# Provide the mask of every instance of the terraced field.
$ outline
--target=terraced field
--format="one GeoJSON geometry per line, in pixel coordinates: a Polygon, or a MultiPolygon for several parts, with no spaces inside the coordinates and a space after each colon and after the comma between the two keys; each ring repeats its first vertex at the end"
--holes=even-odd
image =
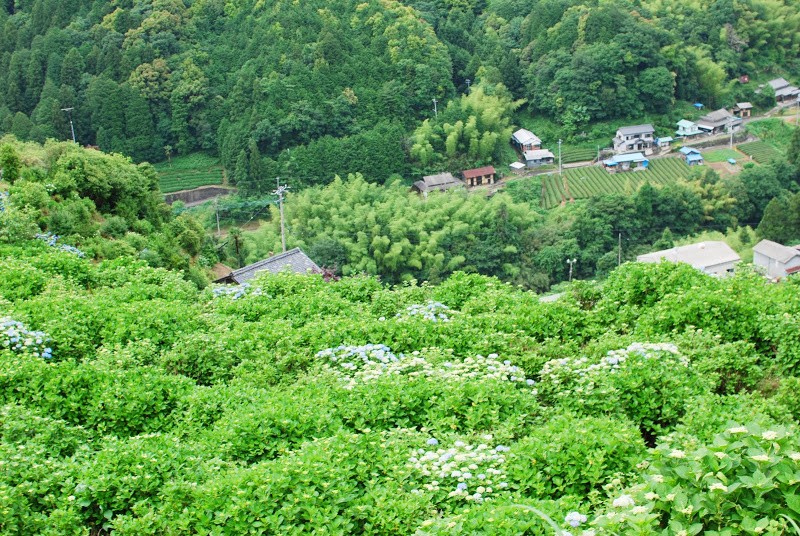
{"type": "Polygon", "coordinates": [[[776,159],[780,159],[783,155],[769,143],[761,141],[752,142],[743,144],[737,146],[738,150],[752,157],[756,162],[764,164],[776,159]]]}
{"type": "Polygon", "coordinates": [[[543,187],[542,206],[549,209],[572,199],[581,199],[616,193],[631,195],[646,181],[663,185],[688,176],[691,168],[678,158],[663,158],[650,161],[648,170],[616,173],[609,173],[599,166],[569,169],[564,171],[564,182],[556,173],[543,177],[543,187]]]}
{"type": "Polygon", "coordinates": [[[159,163],[155,167],[159,174],[159,185],[162,192],[167,193],[209,185],[218,185],[223,183],[223,169],[219,162],[216,158],[199,153],[190,155],[172,158],[170,163],[165,162],[159,163]]]}
{"type": "MultiPolygon", "coordinates": [[[[571,148],[562,150],[562,163],[567,164],[577,162],[588,161],[592,160],[597,156],[597,152],[595,149],[587,148],[583,149],[581,148],[571,148]]],[[[557,158],[557,152],[553,152],[555,153],[557,158]]]]}

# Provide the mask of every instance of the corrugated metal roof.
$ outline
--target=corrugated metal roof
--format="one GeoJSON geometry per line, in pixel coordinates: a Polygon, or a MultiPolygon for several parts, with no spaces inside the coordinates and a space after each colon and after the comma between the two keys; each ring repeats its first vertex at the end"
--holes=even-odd
{"type": "Polygon", "coordinates": [[[694,148],[690,147],[681,147],[679,150],[682,154],[687,155],[697,153],[695,154],[700,154],[700,151],[694,148]]]}
{"type": "Polygon", "coordinates": [[[678,127],[689,128],[695,127],[697,125],[693,122],[688,120],[682,119],[677,124],[678,127]]]}
{"type": "Polygon", "coordinates": [[[512,136],[519,144],[524,145],[541,145],[541,139],[530,131],[526,129],[518,129],[512,136]]]}
{"type": "Polygon", "coordinates": [[[538,150],[529,150],[524,152],[525,160],[539,160],[545,158],[556,158],[551,151],[544,149],[540,149],[538,150]]]}
{"type": "Polygon", "coordinates": [[[761,240],[752,250],[784,264],[786,263],[794,257],[800,255],[800,251],[794,248],[790,247],[768,240],[761,240]]]}
{"type": "Polygon", "coordinates": [[[743,102],[739,103],[736,103],[736,107],[740,109],[749,109],[753,108],[753,105],[749,102],[743,102]]]}
{"type": "Polygon", "coordinates": [[[632,126],[620,127],[617,132],[623,136],[631,135],[636,134],[653,133],[655,128],[650,124],[643,124],[632,126]]]}
{"type": "Polygon", "coordinates": [[[484,167],[465,170],[462,173],[465,178],[469,178],[480,177],[488,175],[492,175],[496,174],[496,169],[492,166],[484,166],[484,167]]]}
{"type": "Polygon", "coordinates": [[[701,270],[725,263],[741,261],[738,254],[723,241],[708,241],[669,249],[638,256],[636,261],[654,263],[663,260],[674,262],[685,262],[701,270]]]}
{"type": "Polygon", "coordinates": [[[703,157],[701,154],[697,153],[690,153],[692,154],[688,154],[686,158],[687,162],[694,162],[703,161],[703,157]]]}
{"type": "Polygon", "coordinates": [[[632,153],[620,155],[616,155],[612,157],[612,160],[617,163],[634,162],[643,162],[648,160],[640,151],[636,153],[632,153]]]}
{"type": "Polygon", "coordinates": [[[227,276],[217,281],[232,281],[238,284],[241,284],[253,278],[260,272],[269,272],[275,274],[285,271],[290,271],[296,273],[305,274],[309,272],[314,273],[322,273],[321,268],[315,263],[299,248],[295,248],[284,253],[279,254],[233,271],[227,276]]]}
{"type": "Polygon", "coordinates": [[[414,185],[422,192],[434,190],[438,190],[442,191],[458,187],[463,187],[464,183],[460,180],[456,178],[449,172],[444,172],[436,175],[424,176],[422,181],[415,181],[414,185]]]}

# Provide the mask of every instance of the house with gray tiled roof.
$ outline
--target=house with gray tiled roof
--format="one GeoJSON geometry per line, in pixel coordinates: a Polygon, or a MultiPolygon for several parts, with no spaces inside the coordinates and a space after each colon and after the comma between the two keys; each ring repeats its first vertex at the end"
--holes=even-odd
{"type": "Polygon", "coordinates": [[[655,141],[654,134],[654,127],[650,124],[621,127],[617,130],[616,135],[613,139],[613,146],[615,154],[620,154],[642,152],[647,155],[651,153],[655,141]]]}
{"type": "Polygon", "coordinates": [[[228,283],[241,284],[264,272],[275,274],[287,271],[302,274],[309,274],[307,273],[319,274],[323,273],[322,269],[299,248],[295,248],[288,251],[268,258],[238,269],[233,271],[229,274],[215,281],[217,283],[228,283]]]}

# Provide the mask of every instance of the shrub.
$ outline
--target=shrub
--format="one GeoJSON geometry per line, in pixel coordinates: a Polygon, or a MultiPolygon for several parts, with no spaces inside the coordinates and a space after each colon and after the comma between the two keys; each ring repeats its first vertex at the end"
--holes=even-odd
{"type": "Polygon", "coordinates": [[[604,484],[621,474],[630,473],[644,458],[647,450],[635,424],[617,418],[601,417],[580,417],[568,414],[554,416],[545,424],[531,430],[529,435],[519,440],[513,447],[509,462],[508,473],[513,487],[524,497],[548,498],[555,499],[565,495],[586,496],[593,490],[600,490],[604,484]]]}

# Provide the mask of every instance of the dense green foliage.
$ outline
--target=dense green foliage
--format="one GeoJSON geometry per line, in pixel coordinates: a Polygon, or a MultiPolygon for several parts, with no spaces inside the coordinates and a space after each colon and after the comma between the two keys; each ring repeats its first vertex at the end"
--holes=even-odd
{"type": "Polygon", "coordinates": [[[764,71],[797,72],[800,17],[790,0],[759,0],[674,3],[657,0],[428,1],[328,1],[250,0],[233,3],[220,0],[130,0],[86,3],[73,0],[32,0],[4,3],[0,9],[0,131],[26,140],[69,139],[71,118],[78,142],[131,156],[136,161],[158,161],[202,150],[219,158],[230,179],[250,194],[267,193],[275,176],[289,176],[304,184],[326,183],[335,176],[359,172],[376,181],[442,166],[457,169],[490,161],[506,163],[508,131],[514,123],[545,118],[547,142],[578,135],[596,121],[641,119],[643,114],[670,130],[681,111],[678,103],[701,101],[711,108],[745,100],[762,107],[773,105],[768,91],[755,94],[756,85],[731,82],[744,73],[760,79],[764,71]],[[504,87],[498,102],[480,98],[504,87]],[[514,117],[512,112],[525,102],[525,115],[514,117]],[[440,116],[434,116],[434,99],[439,103],[440,116]]]}
{"type": "Polygon", "coordinates": [[[326,283],[320,276],[263,276],[239,293],[199,290],[176,274],[129,259],[95,263],[66,252],[22,242],[3,250],[8,261],[0,266],[0,314],[44,333],[53,357],[38,357],[27,350],[0,349],[0,527],[5,534],[65,534],[296,533],[318,530],[334,534],[456,534],[468,530],[498,534],[550,534],[547,520],[524,508],[533,507],[572,531],[570,520],[604,533],[726,529],[736,535],[767,524],[778,534],[799,517],[792,484],[798,461],[796,384],[798,371],[798,286],[791,281],[777,286],[747,272],[719,281],[686,266],[625,264],[603,284],[575,284],[557,303],[541,303],[539,297],[489,277],[457,273],[438,286],[409,284],[387,289],[373,277],[359,276],[326,283]],[[40,278],[8,279],[21,270],[40,278]]]}

